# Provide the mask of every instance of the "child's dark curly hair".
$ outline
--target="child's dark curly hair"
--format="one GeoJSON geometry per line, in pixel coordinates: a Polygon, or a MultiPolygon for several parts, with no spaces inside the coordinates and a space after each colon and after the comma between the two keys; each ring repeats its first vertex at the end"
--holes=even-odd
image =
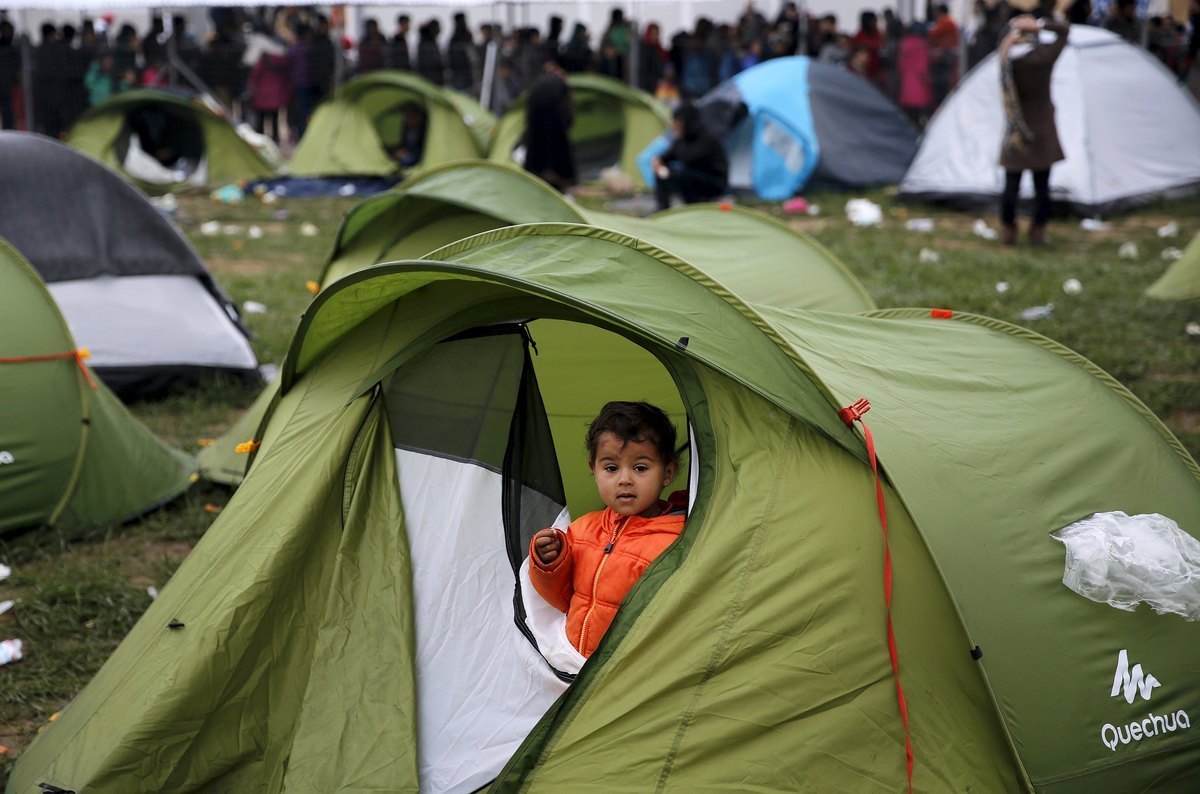
{"type": "Polygon", "coordinates": [[[586,445],[590,462],[594,462],[599,438],[605,432],[611,433],[624,443],[633,442],[648,442],[654,445],[664,464],[677,463],[676,446],[677,431],[667,415],[660,408],[645,402],[614,401],[605,404],[588,429],[586,440],[586,445]]]}

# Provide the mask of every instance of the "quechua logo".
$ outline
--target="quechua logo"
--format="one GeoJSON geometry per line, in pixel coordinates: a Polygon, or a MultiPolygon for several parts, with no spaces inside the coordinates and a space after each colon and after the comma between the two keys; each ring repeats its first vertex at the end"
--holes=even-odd
{"type": "MultiPolygon", "coordinates": [[[[1172,713],[1156,714],[1149,712],[1122,725],[1107,723],[1103,725],[1100,731],[1102,742],[1108,750],[1115,752],[1119,747],[1183,730],[1190,729],[1190,718],[1185,710],[1180,709],[1172,713]]],[[[1149,701],[1154,690],[1162,685],[1155,676],[1146,672],[1140,663],[1130,666],[1127,648],[1119,651],[1109,698],[1123,697],[1128,704],[1133,704],[1139,699],[1149,701]]]]}

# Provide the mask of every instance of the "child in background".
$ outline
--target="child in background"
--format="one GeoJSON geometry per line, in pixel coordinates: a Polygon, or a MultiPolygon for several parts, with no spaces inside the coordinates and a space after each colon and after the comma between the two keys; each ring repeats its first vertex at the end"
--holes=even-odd
{"type": "Polygon", "coordinates": [[[539,531],[530,542],[530,578],[536,590],[550,605],[567,614],[565,633],[579,654],[589,657],[613,620],[620,603],[644,571],[684,530],[686,492],[676,492],[668,502],[660,498],[661,492],[674,478],[678,469],[675,428],[662,410],[645,402],[609,402],[590,425],[586,440],[590,464],[605,510],[586,514],[571,523],[566,533],[551,528],[539,531]]]}

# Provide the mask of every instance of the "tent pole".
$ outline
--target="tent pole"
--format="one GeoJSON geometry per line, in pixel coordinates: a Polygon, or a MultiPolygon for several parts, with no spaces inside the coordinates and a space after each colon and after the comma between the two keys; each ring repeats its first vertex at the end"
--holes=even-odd
{"type": "Polygon", "coordinates": [[[493,88],[498,52],[497,34],[493,33],[492,39],[488,43],[485,52],[485,58],[483,72],[481,77],[480,98],[481,103],[485,109],[492,111],[493,88]]]}
{"type": "Polygon", "coordinates": [[[33,52],[28,21],[28,10],[23,7],[20,11],[22,31],[21,41],[22,63],[22,97],[25,113],[25,127],[27,131],[33,132],[35,123],[33,94],[33,52]]]}

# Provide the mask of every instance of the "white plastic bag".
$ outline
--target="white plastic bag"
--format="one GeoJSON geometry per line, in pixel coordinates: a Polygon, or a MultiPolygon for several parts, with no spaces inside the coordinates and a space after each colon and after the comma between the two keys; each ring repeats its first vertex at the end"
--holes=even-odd
{"type": "Polygon", "coordinates": [[[1095,514],[1051,533],[1052,538],[1064,544],[1066,551],[1063,585],[1088,599],[1132,612],[1139,603],[1146,602],[1159,614],[1174,613],[1190,621],[1200,620],[1200,542],[1181,530],[1176,522],[1159,514],[1128,515],[1120,511],[1095,514]]]}

